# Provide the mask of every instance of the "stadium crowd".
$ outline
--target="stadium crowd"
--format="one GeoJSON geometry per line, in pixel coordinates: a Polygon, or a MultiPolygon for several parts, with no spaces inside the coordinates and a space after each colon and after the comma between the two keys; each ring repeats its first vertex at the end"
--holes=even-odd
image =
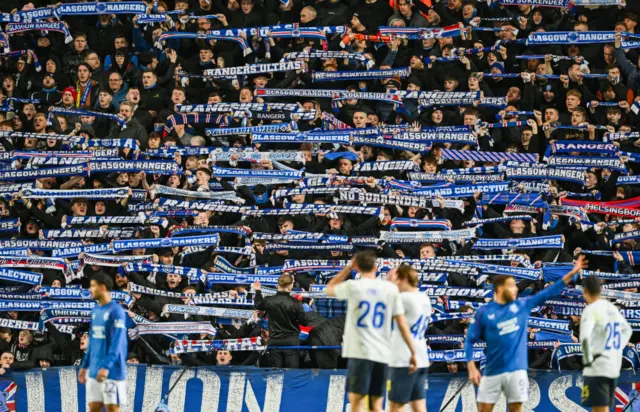
{"type": "MultiPolygon", "coordinates": [[[[344,324],[344,304],[323,296],[321,285],[347,263],[355,249],[376,248],[380,275],[404,262],[417,268],[436,311],[427,333],[435,362],[431,371],[456,372],[464,368],[461,346],[474,310],[491,297],[491,276],[512,273],[521,295],[533,294],[559,278],[578,252],[588,253],[591,271],[601,271],[611,295],[638,328],[635,252],[640,250],[639,156],[640,56],[634,37],[640,2],[592,2],[593,6],[535,7],[543,1],[384,0],[187,0],[114,3],[143,5],[136,9],[97,7],[89,13],[78,4],[5,0],[0,3],[2,87],[0,93],[0,283],[0,374],[37,367],[79,365],[88,342],[89,279],[96,272],[108,273],[115,283],[113,297],[125,305],[131,317],[129,363],[186,365],[241,365],[344,368],[339,350],[265,350],[265,346],[340,346],[344,324]],[[559,42],[538,35],[544,32],[615,32],[604,40],[569,35],[559,42]]],[[[580,295],[568,293],[537,310],[530,328],[530,368],[551,369],[553,351],[562,343],[577,342],[581,307],[580,295]]],[[[562,357],[562,368],[581,369],[578,357],[562,357]]]]}

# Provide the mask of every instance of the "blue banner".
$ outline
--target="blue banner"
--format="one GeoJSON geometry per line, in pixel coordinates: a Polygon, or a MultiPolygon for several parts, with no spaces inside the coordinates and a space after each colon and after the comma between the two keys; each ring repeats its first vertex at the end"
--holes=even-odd
{"type": "MultiPolygon", "coordinates": [[[[338,412],[346,410],[347,400],[345,393],[346,370],[281,370],[239,367],[209,367],[189,368],[169,397],[168,405],[170,412],[225,411],[229,412],[258,411],[273,411],[338,412]]],[[[36,369],[24,373],[10,372],[0,378],[0,382],[16,382],[18,389],[12,397],[16,403],[16,411],[71,412],[85,411],[85,387],[77,382],[75,367],[36,369]]],[[[523,405],[525,410],[550,411],[585,411],[580,402],[582,378],[581,373],[558,373],[554,371],[529,371],[531,399],[523,405]]],[[[127,375],[127,395],[130,403],[120,410],[131,412],[153,411],[163,396],[182,371],[180,367],[152,367],[144,365],[129,365],[127,375]]],[[[427,400],[428,410],[437,411],[468,381],[466,374],[431,374],[428,379],[427,400]]],[[[474,387],[468,383],[445,410],[450,411],[476,410],[474,387]]],[[[628,402],[633,383],[640,379],[629,372],[623,372],[616,391],[616,407],[628,402]]],[[[494,410],[505,410],[503,397],[494,410]]]]}

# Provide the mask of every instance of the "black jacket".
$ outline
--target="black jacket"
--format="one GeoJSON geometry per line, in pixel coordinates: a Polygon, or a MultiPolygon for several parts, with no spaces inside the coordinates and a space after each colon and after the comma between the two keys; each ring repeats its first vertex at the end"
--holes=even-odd
{"type": "Polygon", "coordinates": [[[297,300],[291,297],[289,292],[282,292],[278,291],[276,295],[263,298],[261,291],[257,290],[254,299],[254,305],[256,309],[265,311],[269,322],[269,333],[270,339],[286,339],[299,338],[300,329],[300,325],[306,326],[307,322],[302,304],[297,300]]]}

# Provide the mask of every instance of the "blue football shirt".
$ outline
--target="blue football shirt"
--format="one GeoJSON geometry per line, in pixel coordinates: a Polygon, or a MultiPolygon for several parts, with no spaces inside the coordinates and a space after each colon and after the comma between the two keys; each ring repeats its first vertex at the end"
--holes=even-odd
{"type": "Polygon", "coordinates": [[[465,343],[465,349],[466,361],[473,360],[473,344],[480,341],[486,342],[485,354],[486,358],[485,375],[491,376],[514,371],[528,369],[528,354],[527,339],[528,319],[533,308],[542,304],[548,299],[560,294],[565,286],[564,282],[558,281],[551,286],[532,296],[515,300],[507,304],[502,304],[492,301],[478,310],[469,327],[465,343]]]}

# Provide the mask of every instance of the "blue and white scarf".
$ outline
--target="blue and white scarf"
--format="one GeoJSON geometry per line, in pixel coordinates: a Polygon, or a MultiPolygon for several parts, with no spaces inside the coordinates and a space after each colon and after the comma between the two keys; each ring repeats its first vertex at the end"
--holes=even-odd
{"type": "MultiPolygon", "coordinates": [[[[54,114],[69,116],[81,116],[102,117],[107,118],[116,122],[122,129],[126,129],[126,121],[118,115],[109,113],[105,113],[73,108],[55,107],[55,106],[50,109],[49,113],[49,117],[54,114]]],[[[65,137],[69,140],[69,135],[65,137]]],[[[43,136],[49,136],[44,134],[43,136]]]]}
{"type": "Polygon", "coordinates": [[[409,76],[410,72],[409,68],[400,68],[396,69],[375,70],[361,71],[331,71],[321,72],[313,71],[312,76],[313,82],[339,81],[348,80],[371,80],[391,78],[397,76],[401,78],[406,78],[409,76]]]}
{"type": "Polygon", "coordinates": [[[396,232],[380,231],[380,240],[392,244],[401,244],[416,243],[420,244],[425,242],[438,243],[444,242],[446,240],[459,242],[476,237],[476,230],[473,228],[469,229],[465,229],[440,231],[406,232],[396,232]]]}
{"type": "Polygon", "coordinates": [[[75,198],[98,199],[113,199],[129,197],[128,188],[116,188],[94,189],[72,190],[40,189],[24,189],[22,197],[29,199],[56,198],[70,199],[75,198]]]}
{"type": "Polygon", "coordinates": [[[367,59],[363,53],[353,53],[341,51],[326,51],[310,49],[302,52],[290,52],[285,55],[283,59],[289,60],[300,59],[312,59],[316,58],[321,59],[348,59],[357,61],[365,65],[367,69],[371,69],[375,66],[375,62],[369,59],[367,59]]]}
{"type": "Polygon", "coordinates": [[[563,248],[564,246],[561,235],[553,235],[551,236],[544,236],[529,238],[507,239],[478,239],[474,244],[473,249],[489,250],[494,249],[532,249],[545,248],[552,249],[563,248]]]}
{"type": "Polygon", "coordinates": [[[86,176],[88,173],[88,168],[86,163],[77,165],[49,168],[6,171],[0,171],[0,180],[32,180],[47,177],[78,176],[86,176]]]}
{"type": "Polygon", "coordinates": [[[545,179],[566,181],[583,184],[585,183],[585,176],[583,170],[543,167],[511,167],[506,169],[506,175],[507,179],[530,180],[547,180],[545,179]]]}
{"type": "Polygon", "coordinates": [[[256,132],[269,132],[273,133],[284,132],[289,132],[295,129],[292,126],[292,124],[270,124],[272,125],[252,126],[242,127],[224,128],[226,127],[218,128],[206,128],[206,136],[222,136],[229,135],[250,134],[256,132]]]}
{"type": "Polygon", "coordinates": [[[408,131],[394,136],[394,138],[400,140],[421,141],[449,143],[469,144],[477,147],[478,142],[477,138],[468,127],[467,129],[453,130],[449,131],[445,130],[440,131],[438,130],[428,130],[424,129],[418,132],[414,132],[408,131]]]}
{"type": "Polygon", "coordinates": [[[114,14],[144,14],[147,10],[147,6],[144,2],[124,1],[117,2],[104,2],[82,3],[68,3],[62,4],[53,9],[53,13],[59,20],[61,16],[70,15],[91,15],[114,14]]]}
{"type": "Polygon", "coordinates": [[[442,158],[446,160],[471,160],[479,162],[493,162],[510,161],[524,163],[534,163],[538,161],[538,154],[504,152],[484,152],[464,150],[460,150],[442,149],[442,158]]]}
{"type": "Polygon", "coordinates": [[[202,75],[216,77],[234,76],[243,75],[250,75],[263,73],[282,72],[301,70],[304,64],[302,61],[289,61],[291,62],[268,63],[261,63],[242,66],[211,69],[204,70],[202,75]]]}
{"type": "Polygon", "coordinates": [[[202,236],[169,238],[149,239],[123,240],[117,240],[113,242],[113,251],[118,252],[125,250],[155,248],[183,247],[188,246],[217,245],[219,242],[219,234],[211,234],[202,236]]]}
{"type": "Polygon", "coordinates": [[[577,157],[567,156],[552,156],[547,160],[549,165],[568,168],[603,168],[618,171],[624,173],[628,172],[626,168],[619,158],[615,157],[591,157],[581,156],[577,157]]]}
{"type": "Polygon", "coordinates": [[[70,43],[73,39],[66,25],[62,22],[34,22],[30,23],[11,23],[7,25],[6,30],[6,34],[10,35],[12,34],[29,31],[53,31],[63,33],[65,37],[65,43],[70,43]]]}
{"type": "Polygon", "coordinates": [[[152,199],[157,194],[171,195],[176,196],[192,198],[223,200],[228,200],[237,203],[244,203],[244,199],[238,197],[235,191],[225,191],[221,192],[207,191],[193,191],[182,189],[174,188],[162,185],[155,185],[151,191],[152,199]]]}
{"type": "Polygon", "coordinates": [[[96,173],[127,172],[137,172],[144,171],[150,174],[163,175],[167,175],[182,174],[182,170],[179,164],[174,161],[160,161],[156,160],[150,161],[124,160],[111,160],[109,161],[93,161],[89,163],[90,173],[96,173]]]}

